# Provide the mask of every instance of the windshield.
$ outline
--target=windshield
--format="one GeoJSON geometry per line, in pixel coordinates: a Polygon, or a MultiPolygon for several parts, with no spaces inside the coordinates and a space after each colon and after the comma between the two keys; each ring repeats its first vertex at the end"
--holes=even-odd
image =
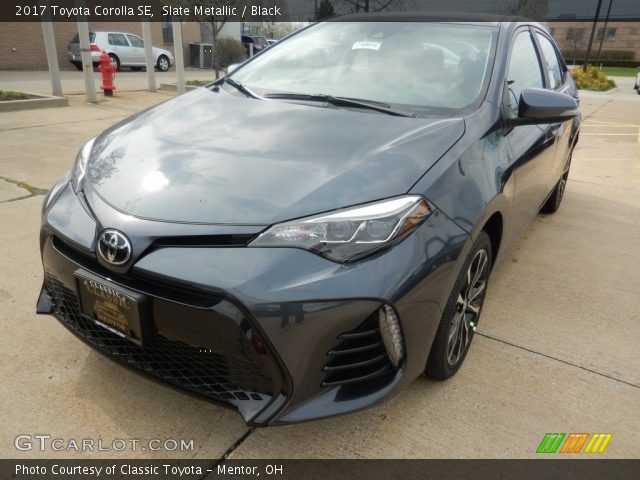
{"type": "Polygon", "coordinates": [[[321,94],[380,102],[414,111],[440,109],[462,109],[478,101],[490,71],[498,28],[482,25],[405,22],[325,22],[314,26],[284,41],[280,42],[232,74],[233,79],[260,93],[284,92],[310,94],[321,94]]]}

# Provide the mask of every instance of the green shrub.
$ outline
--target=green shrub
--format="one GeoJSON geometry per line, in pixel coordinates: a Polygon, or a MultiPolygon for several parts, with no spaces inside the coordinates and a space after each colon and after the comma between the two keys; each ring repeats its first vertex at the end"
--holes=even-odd
{"type": "Polygon", "coordinates": [[[582,89],[598,91],[604,91],[616,87],[615,82],[607,77],[601,70],[592,65],[589,64],[585,72],[582,67],[577,67],[571,70],[572,76],[576,84],[577,88],[582,89]]]}
{"type": "Polygon", "coordinates": [[[215,56],[217,69],[222,69],[228,67],[229,65],[241,62],[246,58],[246,50],[243,44],[239,41],[233,38],[224,37],[216,40],[216,54],[215,56]]]}
{"type": "Polygon", "coordinates": [[[188,80],[187,82],[186,80],[186,85],[190,86],[194,86],[198,87],[202,86],[207,85],[213,81],[210,80],[188,80]]]}

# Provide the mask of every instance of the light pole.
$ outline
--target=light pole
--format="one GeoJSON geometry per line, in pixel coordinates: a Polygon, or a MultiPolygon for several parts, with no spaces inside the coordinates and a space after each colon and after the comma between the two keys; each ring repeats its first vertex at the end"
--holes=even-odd
{"type": "Polygon", "coordinates": [[[603,29],[603,34],[600,40],[598,52],[597,57],[599,63],[600,59],[602,47],[607,28],[613,0],[610,0],[607,12],[603,29]]]}
{"type": "Polygon", "coordinates": [[[595,17],[593,23],[592,29],[589,42],[584,65],[582,70],[586,72],[588,63],[589,63],[595,32],[602,4],[602,0],[598,0],[598,2],[595,17]]]}

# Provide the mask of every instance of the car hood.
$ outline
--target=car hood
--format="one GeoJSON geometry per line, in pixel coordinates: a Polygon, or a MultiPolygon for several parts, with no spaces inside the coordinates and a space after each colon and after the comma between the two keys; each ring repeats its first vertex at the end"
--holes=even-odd
{"type": "Polygon", "coordinates": [[[118,210],[137,217],[159,220],[200,223],[263,225],[406,193],[412,186],[464,133],[464,121],[460,119],[432,119],[395,117],[383,114],[239,97],[224,92],[216,93],[202,88],[162,104],[117,124],[97,138],[87,166],[86,188],[91,188],[105,201],[118,210]]]}

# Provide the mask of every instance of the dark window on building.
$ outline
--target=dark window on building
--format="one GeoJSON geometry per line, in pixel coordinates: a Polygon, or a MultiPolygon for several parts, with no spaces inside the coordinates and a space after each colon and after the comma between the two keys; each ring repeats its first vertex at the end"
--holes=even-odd
{"type": "Polygon", "coordinates": [[[614,42],[616,38],[616,28],[606,28],[606,33],[604,28],[599,28],[598,31],[597,36],[597,40],[599,41],[603,40],[603,36],[607,42],[614,42]]]}
{"type": "Polygon", "coordinates": [[[566,40],[569,40],[578,42],[582,40],[584,36],[584,28],[568,28],[566,34],[566,40]]]}
{"type": "Polygon", "coordinates": [[[163,44],[174,44],[172,25],[172,17],[169,15],[163,15],[161,24],[162,28],[163,44]]]}

